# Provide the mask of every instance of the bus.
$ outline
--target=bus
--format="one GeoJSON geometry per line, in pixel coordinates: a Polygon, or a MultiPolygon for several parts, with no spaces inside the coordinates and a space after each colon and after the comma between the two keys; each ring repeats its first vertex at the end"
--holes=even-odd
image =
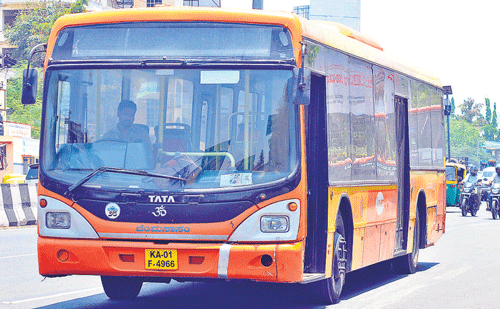
{"type": "MultiPolygon", "coordinates": [[[[443,91],[439,78],[391,58],[376,41],[340,24],[307,20],[291,13],[254,10],[158,7],[65,15],[56,21],[47,44],[35,47],[30,56],[44,52],[43,103],[38,192],[38,259],[41,276],[100,275],[105,294],[112,299],[136,299],[144,282],[227,280],[308,284],[319,303],[338,303],[347,273],[386,260],[397,272],[412,273],[416,270],[419,250],[434,244],[445,231],[445,191],[443,91]]],[[[29,65],[24,73],[23,104],[35,103],[38,72],[29,65]]]]}

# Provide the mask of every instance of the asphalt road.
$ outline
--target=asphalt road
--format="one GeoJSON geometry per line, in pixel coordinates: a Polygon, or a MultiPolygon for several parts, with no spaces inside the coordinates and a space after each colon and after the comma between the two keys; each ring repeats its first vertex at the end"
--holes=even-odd
{"type": "MultiPolygon", "coordinates": [[[[420,251],[419,263],[416,274],[410,275],[397,275],[380,266],[369,267],[349,274],[340,304],[327,307],[336,308],[500,308],[497,298],[500,285],[500,220],[493,220],[483,204],[476,217],[462,217],[458,208],[448,208],[447,216],[446,233],[435,246],[420,251]]],[[[104,295],[98,276],[75,276],[45,279],[38,274],[36,250],[36,227],[4,229],[0,230],[0,308],[173,308],[325,308],[312,302],[307,296],[309,290],[303,285],[282,285],[245,282],[181,283],[173,282],[169,284],[145,283],[136,301],[111,301],[104,295]]]]}

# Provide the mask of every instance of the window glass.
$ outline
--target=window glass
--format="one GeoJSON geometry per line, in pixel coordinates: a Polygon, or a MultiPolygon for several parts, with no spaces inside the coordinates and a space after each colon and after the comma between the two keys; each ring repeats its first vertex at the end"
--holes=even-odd
{"type": "Polygon", "coordinates": [[[294,61],[294,57],[290,32],[285,28],[279,26],[200,22],[189,22],[188,26],[182,22],[136,22],[132,23],[106,24],[70,27],[64,29],[59,33],[52,56],[52,60],[101,59],[119,59],[142,58],[154,60],[160,59],[164,61],[172,59],[181,61],[186,58],[227,57],[238,59],[269,59],[294,61]]]}
{"type": "Polygon", "coordinates": [[[329,182],[333,183],[337,181],[346,181],[351,180],[352,161],[351,158],[351,117],[349,105],[349,59],[346,55],[333,51],[327,51],[326,58],[326,68],[327,78],[326,83],[327,125],[328,156],[329,176],[329,182]]]}
{"type": "Polygon", "coordinates": [[[447,166],[446,169],[446,180],[451,181],[456,181],[456,171],[454,166],[447,166]]]}
{"type": "Polygon", "coordinates": [[[418,152],[418,166],[426,167],[433,165],[432,136],[430,104],[431,88],[422,82],[414,81],[411,82],[412,92],[412,103],[415,104],[415,108],[417,125],[416,124],[417,131],[416,138],[417,136],[418,152]]]}
{"type": "Polygon", "coordinates": [[[372,180],[376,178],[375,138],[374,121],[374,111],[372,73],[371,65],[353,58],[351,58],[349,64],[350,83],[349,92],[349,100],[351,115],[351,127],[352,159],[353,163],[352,172],[352,180],[372,180]]]}
{"type": "Polygon", "coordinates": [[[432,134],[433,166],[442,168],[444,166],[445,158],[445,152],[444,129],[444,115],[442,109],[442,92],[435,88],[431,88],[430,93],[430,106],[432,134]]]}
{"type": "Polygon", "coordinates": [[[374,67],[374,82],[375,88],[374,95],[375,131],[376,135],[377,171],[377,178],[381,180],[395,180],[396,176],[396,147],[394,97],[394,74],[390,71],[378,67],[374,67]]]}
{"type": "Polygon", "coordinates": [[[82,70],[50,70],[46,73],[48,78],[46,128],[50,134],[44,136],[44,159],[42,163],[49,176],[70,184],[74,184],[96,169],[102,167],[133,171],[128,173],[98,173],[84,185],[170,190],[237,187],[260,184],[286,178],[294,171],[298,162],[297,154],[295,105],[288,102],[288,85],[293,73],[289,70],[232,70],[227,72],[193,69],[160,70],[154,69],[135,70],[129,69],[86,69],[82,70]],[[201,83],[201,76],[219,76],[211,83],[209,78],[201,83]],[[166,177],[145,176],[144,171],[166,177]],[[182,182],[171,177],[183,178],[182,182]]]}
{"type": "Polygon", "coordinates": [[[413,80],[410,84],[410,97],[408,101],[408,116],[409,136],[410,158],[410,166],[413,167],[419,166],[419,138],[418,115],[418,111],[419,111],[417,98],[417,94],[413,94],[417,92],[417,87],[415,87],[415,83],[413,80]]]}

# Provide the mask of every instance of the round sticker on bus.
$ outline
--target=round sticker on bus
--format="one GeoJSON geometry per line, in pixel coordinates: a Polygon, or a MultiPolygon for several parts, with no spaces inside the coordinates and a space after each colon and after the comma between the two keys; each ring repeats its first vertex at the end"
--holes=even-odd
{"type": "Polygon", "coordinates": [[[106,205],[105,212],[107,217],[111,219],[116,219],[120,214],[120,207],[115,203],[110,203],[106,205]]]}

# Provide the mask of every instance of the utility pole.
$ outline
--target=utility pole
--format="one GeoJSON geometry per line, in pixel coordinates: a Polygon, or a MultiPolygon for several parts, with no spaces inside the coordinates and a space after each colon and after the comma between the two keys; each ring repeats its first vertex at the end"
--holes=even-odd
{"type": "Polygon", "coordinates": [[[252,9],[258,9],[262,10],[263,8],[263,0],[253,0],[252,5],[252,9]]]}
{"type": "Polygon", "coordinates": [[[450,143],[450,128],[449,117],[451,113],[451,105],[449,101],[449,95],[452,94],[452,87],[450,86],[443,86],[444,93],[446,96],[444,103],[444,113],[447,117],[447,132],[448,152],[448,160],[449,162],[451,158],[450,143]]]}
{"type": "MultiPolygon", "coordinates": [[[[7,113],[6,112],[7,108],[6,104],[6,100],[7,82],[6,75],[2,75],[0,78],[0,136],[5,136],[5,131],[4,124],[6,120],[7,113]]],[[[0,71],[6,70],[14,65],[18,62],[16,60],[11,58],[9,54],[0,55],[0,71]]]]}

